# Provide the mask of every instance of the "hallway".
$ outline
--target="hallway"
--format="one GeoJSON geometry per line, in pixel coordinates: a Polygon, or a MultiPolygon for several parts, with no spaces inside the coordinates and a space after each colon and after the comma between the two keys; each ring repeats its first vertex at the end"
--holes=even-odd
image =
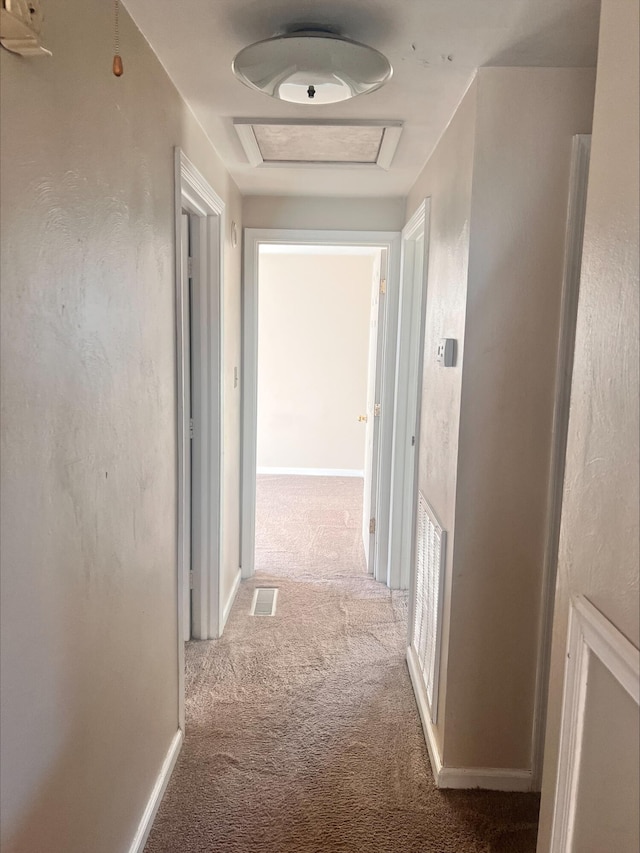
{"type": "Polygon", "coordinates": [[[420,853],[534,853],[538,796],[474,791],[439,792],[433,785],[424,740],[405,662],[406,595],[391,592],[365,575],[360,542],[362,481],[356,478],[260,477],[258,484],[257,578],[242,584],[222,640],[187,644],[187,726],[185,743],[147,844],[145,853],[420,853]],[[248,616],[254,587],[271,583],[280,587],[275,618],[248,616]]]}

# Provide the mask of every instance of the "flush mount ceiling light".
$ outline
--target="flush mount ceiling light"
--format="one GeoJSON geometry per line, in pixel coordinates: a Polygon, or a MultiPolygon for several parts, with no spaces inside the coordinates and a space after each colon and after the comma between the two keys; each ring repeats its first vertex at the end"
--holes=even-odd
{"type": "Polygon", "coordinates": [[[309,29],[282,35],[252,44],[239,52],[232,63],[233,73],[246,85],[278,99],[301,104],[330,104],[376,90],[389,80],[392,74],[392,69],[387,59],[377,50],[328,31],[309,29]]]}

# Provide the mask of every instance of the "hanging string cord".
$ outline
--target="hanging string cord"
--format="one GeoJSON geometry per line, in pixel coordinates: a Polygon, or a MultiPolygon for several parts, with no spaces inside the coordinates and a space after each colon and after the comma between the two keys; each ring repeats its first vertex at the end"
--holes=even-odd
{"type": "Polygon", "coordinates": [[[118,77],[122,76],[123,72],[123,65],[120,53],[119,13],[120,4],[120,0],[114,0],[114,56],[112,69],[115,76],[118,77]]]}
{"type": "Polygon", "coordinates": [[[114,0],[114,55],[119,56],[120,54],[120,44],[119,21],[119,0],[114,0]]]}

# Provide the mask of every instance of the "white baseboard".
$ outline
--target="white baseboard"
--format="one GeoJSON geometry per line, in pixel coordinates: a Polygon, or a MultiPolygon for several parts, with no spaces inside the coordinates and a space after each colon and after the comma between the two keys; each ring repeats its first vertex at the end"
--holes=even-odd
{"type": "Polygon", "coordinates": [[[230,612],[235,600],[240,584],[242,577],[241,569],[239,568],[233,583],[232,588],[223,609],[220,631],[220,635],[222,635],[225,626],[230,612]]]}
{"type": "Polygon", "coordinates": [[[467,789],[478,788],[482,789],[509,792],[531,792],[533,776],[532,771],[526,770],[503,768],[468,768],[442,767],[438,779],[438,787],[452,789],[467,789]]]}
{"type": "Polygon", "coordinates": [[[276,467],[257,467],[257,474],[282,475],[322,476],[349,477],[364,477],[364,471],[357,469],[340,469],[318,468],[298,468],[276,467]]]}
{"type": "Polygon", "coordinates": [[[414,650],[408,646],[407,653],[407,663],[421,720],[435,782],[438,788],[457,789],[467,789],[480,788],[486,790],[525,792],[532,790],[533,775],[531,770],[525,770],[504,768],[472,768],[448,767],[443,765],[428,707],[424,685],[414,650]]]}
{"type": "Polygon", "coordinates": [[[178,756],[183,742],[183,731],[179,728],[172,740],[153,788],[128,853],[143,853],[146,842],[178,756]]]}

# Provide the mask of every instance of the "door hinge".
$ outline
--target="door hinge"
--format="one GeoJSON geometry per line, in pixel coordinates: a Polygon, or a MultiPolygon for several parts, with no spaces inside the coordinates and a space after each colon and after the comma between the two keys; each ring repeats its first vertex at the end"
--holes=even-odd
{"type": "Polygon", "coordinates": [[[412,448],[414,445],[415,447],[415,436],[412,436],[411,443],[412,448]]]}
{"type": "Polygon", "coordinates": [[[380,417],[381,413],[381,404],[377,402],[374,406],[374,417],[380,417]]]}
{"type": "Polygon", "coordinates": [[[193,440],[194,434],[194,423],[193,418],[189,418],[189,438],[193,440]]]}
{"type": "Polygon", "coordinates": [[[187,273],[190,280],[193,276],[193,259],[192,257],[188,257],[187,262],[187,273]]]}
{"type": "Polygon", "coordinates": [[[380,293],[382,294],[386,294],[387,282],[386,278],[381,278],[380,283],[380,293]]]}
{"type": "Polygon", "coordinates": [[[375,517],[370,519],[369,528],[369,534],[374,535],[376,531],[376,521],[375,517]]]}
{"type": "Polygon", "coordinates": [[[193,589],[193,572],[191,569],[189,572],[189,589],[193,589]]]}

